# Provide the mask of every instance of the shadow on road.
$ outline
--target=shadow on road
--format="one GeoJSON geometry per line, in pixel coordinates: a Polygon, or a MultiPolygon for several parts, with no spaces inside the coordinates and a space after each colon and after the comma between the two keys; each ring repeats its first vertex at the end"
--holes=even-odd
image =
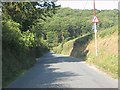
{"type": "Polygon", "coordinates": [[[45,55],[37,61],[37,63],[33,66],[35,67],[33,67],[17,80],[10,85],[9,87],[12,88],[54,88],[61,87],[59,88],[69,87],[69,85],[65,84],[64,81],[68,81],[66,80],[70,77],[81,76],[83,75],[77,75],[77,74],[70,71],[63,71],[59,69],[61,68],[56,66],[52,65],[55,64],[57,65],[58,63],[67,62],[80,62],[81,60],[76,58],[63,56],[54,54],[55,53],[48,53],[45,55]]]}
{"type": "Polygon", "coordinates": [[[86,66],[83,62],[85,62],[81,60],[76,58],[65,56],[64,58],[64,56],[52,53],[48,53],[45,55],[37,61],[37,62],[33,67],[17,80],[10,85],[9,86],[8,88],[63,88],[80,87],[98,87],[96,88],[105,87],[116,87],[116,83],[118,83],[112,79],[111,79],[105,75],[96,71],[96,70],[86,67],[86,66]]]}
{"type": "Polygon", "coordinates": [[[39,62],[42,63],[40,62],[45,63],[55,63],[68,62],[79,62],[84,61],[82,59],[73,57],[71,56],[64,56],[59,54],[55,54],[55,53],[50,52],[48,53],[41,58],[39,58],[41,59],[37,61],[39,62]]]}

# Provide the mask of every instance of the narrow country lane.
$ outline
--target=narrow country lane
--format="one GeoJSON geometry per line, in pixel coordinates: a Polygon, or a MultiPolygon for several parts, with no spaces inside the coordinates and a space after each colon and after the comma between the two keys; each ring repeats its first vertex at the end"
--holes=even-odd
{"type": "Polygon", "coordinates": [[[7,87],[12,88],[118,88],[118,82],[117,80],[112,78],[104,73],[98,70],[93,68],[87,64],[83,61],[79,59],[71,57],[60,55],[52,53],[48,53],[43,56],[43,57],[39,59],[35,65],[22,76],[18,79],[12,83],[7,87]]]}

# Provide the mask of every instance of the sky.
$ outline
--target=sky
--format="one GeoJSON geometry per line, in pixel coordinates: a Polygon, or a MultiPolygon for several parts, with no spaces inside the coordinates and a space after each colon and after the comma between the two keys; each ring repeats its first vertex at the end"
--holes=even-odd
{"type": "MultiPolygon", "coordinates": [[[[59,0],[55,3],[57,3],[57,5],[61,5],[61,7],[69,7],[73,9],[93,9],[93,0],[59,0]]],[[[109,9],[113,10],[114,9],[118,9],[118,4],[119,0],[95,0],[96,8],[97,9],[101,10],[108,9],[109,11],[109,9]]]]}

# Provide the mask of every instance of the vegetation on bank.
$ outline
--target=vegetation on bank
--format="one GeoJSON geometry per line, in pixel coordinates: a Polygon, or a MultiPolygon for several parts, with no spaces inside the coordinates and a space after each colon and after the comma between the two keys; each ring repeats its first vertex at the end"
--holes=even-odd
{"type": "Polygon", "coordinates": [[[90,51],[89,52],[87,55],[86,61],[91,64],[93,64],[100,69],[106,72],[114,78],[118,78],[118,27],[116,26],[113,27],[108,29],[104,29],[106,30],[100,32],[98,35],[98,55],[96,58],[95,54],[95,50],[93,46],[94,46],[94,40],[91,41],[91,44],[90,42],[86,49],[90,51]]]}
{"type": "Polygon", "coordinates": [[[45,20],[45,17],[50,17],[55,13],[57,6],[55,6],[54,2],[45,2],[43,1],[42,3],[34,2],[3,2],[2,5],[2,46],[2,83],[3,87],[6,87],[12,81],[26,70],[32,66],[33,66],[36,61],[36,58],[42,56],[45,52],[49,51],[49,49],[46,42],[43,38],[42,33],[42,29],[40,25],[39,24],[42,23],[40,22],[45,20]],[[36,6],[39,6],[39,8],[36,8],[36,6]],[[39,29],[37,26],[39,25],[39,29]]]}
{"type": "MultiPolygon", "coordinates": [[[[93,26],[92,20],[93,14],[93,10],[81,10],[77,9],[63,8],[59,8],[61,9],[57,10],[55,15],[51,18],[46,18],[48,19],[44,22],[42,24],[43,31],[46,37],[46,40],[51,48],[51,50],[53,46],[54,47],[61,45],[60,44],[73,39],[81,36],[85,36],[83,35],[94,33],[92,26],[93,26]]],[[[97,10],[97,15],[100,20],[100,21],[97,25],[97,27],[98,31],[99,31],[112,27],[116,25],[118,25],[118,10],[116,9],[114,10],[97,10]]]]}
{"type": "Polygon", "coordinates": [[[54,47],[53,50],[54,52],[67,55],[75,57],[80,58],[90,64],[94,65],[98,68],[104,71],[110,75],[114,78],[118,78],[118,42],[117,44],[118,38],[118,31],[117,26],[113,26],[113,27],[103,30],[99,31],[97,37],[98,35],[98,55],[96,58],[95,53],[95,47],[94,32],[93,34],[85,35],[85,36],[74,39],[67,42],[63,45],[63,48],[59,46],[58,47],[54,47]],[[61,52],[57,52],[59,51],[61,50],[61,52]]]}

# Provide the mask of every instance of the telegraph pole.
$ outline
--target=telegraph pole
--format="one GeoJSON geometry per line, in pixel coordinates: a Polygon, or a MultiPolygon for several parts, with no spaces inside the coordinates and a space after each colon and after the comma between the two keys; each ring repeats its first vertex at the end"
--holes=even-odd
{"type": "Polygon", "coordinates": [[[93,0],[93,9],[94,7],[93,12],[93,20],[92,20],[94,27],[95,39],[95,54],[97,57],[98,53],[97,42],[97,31],[96,26],[99,21],[96,15],[95,2],[95,0],[93,0]]]}

